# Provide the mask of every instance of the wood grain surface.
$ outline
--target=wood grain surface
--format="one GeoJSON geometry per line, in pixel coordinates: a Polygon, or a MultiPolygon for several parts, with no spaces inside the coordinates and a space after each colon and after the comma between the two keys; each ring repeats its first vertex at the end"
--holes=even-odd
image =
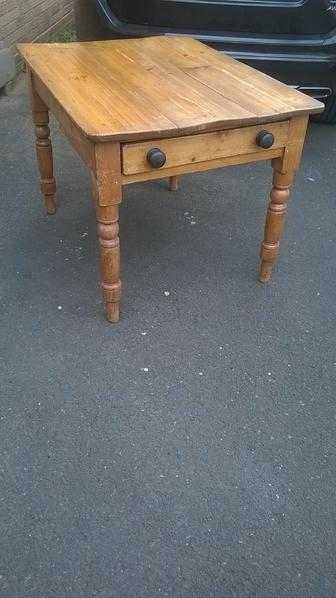
{"type": "MultiPolygon", "coordinates": [[[[164,139],[156,144],[151,141],[129,143],[122,146],[122,168],[125,175],[154,171],[147,159],[147,152],[156,145],[166,156],[166,162],[160,170],[177,166],[193,164],[237,155],[260,152],[266,155],[266,150],[257,146],[256,139],[263,126],[258,125],[249,127],[243,127],[236,129],[197,134],[176,138],[164,139]]],[[[289,126],[289,121],[275,123],[267,123],[266,129],[274,135],[273,149],[284,148],[288,140],[289,126]]]]}
{"type": "Polygon", "coordinates": [[[17,47],[33,72],[71,119],[87,137],[97,141],[114,140],[124,141],[152,139],[261,123],[288,118],[294,115],[321,112],[323,104],[189,37],[150,37],[150,38],[62,44],[21,44],[17,47]]]}

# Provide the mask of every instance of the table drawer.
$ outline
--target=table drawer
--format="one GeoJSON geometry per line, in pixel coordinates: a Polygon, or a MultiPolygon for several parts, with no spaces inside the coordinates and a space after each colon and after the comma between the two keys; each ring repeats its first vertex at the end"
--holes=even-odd
{"type": "Polygon", "coordinates": [[[287,144],[289,129],[289,120],[284,122],[272,123],[260,125],[193,135],[181,137],[141,142],[122,144],[122,154],[123,174],[128,175],[149,172],[155,170],[163,170],[189,164],[200,163],[227,157],[267,151],[264,147],[260,147],[260,133],[269,132],[274,138],[273,145],[269,145],[271,138],[267,137],[268,145],[264,136],[265,143],[272,150],[283,147],[287,144]]]}

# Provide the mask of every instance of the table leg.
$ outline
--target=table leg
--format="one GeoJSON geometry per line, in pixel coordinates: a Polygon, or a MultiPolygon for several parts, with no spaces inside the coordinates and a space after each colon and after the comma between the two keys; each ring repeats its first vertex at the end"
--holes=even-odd
{"type": "Polygon", "coordinates": [[[171,176],[169,179],[169,190],[172,191],[177,191],[178,189],[178,176],[171,176]]]}
{"type": "Polygon", "coordinates": [[[121,295],[120,264],[119,219],[119,204],[121,200],[122,192],[120,180],[120,149],[118,144],[97,144],[95,151],[95,172],[93,172],[93,181],[96,209],[97,229],[100,251],[101,277],[101,283],[107,318],[110,322],[119,322],[119,308],[121,295]]]}
{"type": "Polygon", "coordinates": [[[290,188],[300,161],[308,120],[306,116],[292,118],[290,129],[289,144],[285,149],[283,157],[273,160],[273,186],[270,195],[270,200],[267,213],[265,226],[264,239],[261,246],[261,262],[259,278],[261,282],[267,282],[271,277],[272,270],[279,252],[280,240],[282,235],[290,192],[290,188]]]}
{"type": "Polygon", "coordinates": [[[294,173],[288,177],[288,174],[284,175],[277,171],[274,165],[273,186],[270,195],[270,200],[267,212],[265,227],[264,238],[261,248],[260,282],[266,282],[270,279],[273,267],[278,255],[279,251],[280,240],[282,235],[285,220],[290,191],[290,186],[294,173]]]}
{"type": "Polygon", "coordinates": [[[101,283],[105,305],[107,319],[111,322],[117,322],[119,319],[119,306],[121,294],[120,267],[120,246],[118,233],[119,231],[118,218],[119,206],[117,205],[104,207],[97,205],[96,209],[97,219],[97,228],[100,247],[101,275],[101,283]]]}
{"type": "Polygon", "coordinates": [[[41,189],[44,196],[46,209],[48,214],[54,214],[56,211],[56,203],[55,198],[56,188],[56,184],[53,172],[53,162],[52,147],[50,138],[49,119],[49,113],[46,105],[31,86],[31,94],[33,118],[35,126],[36,148],[37,159],[38,163],[41,180],[41,189]]]}

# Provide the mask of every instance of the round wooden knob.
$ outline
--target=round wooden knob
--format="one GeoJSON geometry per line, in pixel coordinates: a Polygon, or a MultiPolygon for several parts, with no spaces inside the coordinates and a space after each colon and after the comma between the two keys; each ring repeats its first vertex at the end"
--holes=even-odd
{"type": "Polygon", "coordinates": [[[158,148],[154,148],[150,150],[149,150],[147,154],[147,160],[152,167],[155,168],[160,168],[165,165],[166,160],[166,156],[164,152],[163,152],[158,148]]]}
{"type": "Polygon", "coordinates": [[[256,142],[258,146],[263,148],[265,149],[269,149],[274,143],[274,135],[266,130],[261,130],[258,134],[256,138],[256,142]]]}

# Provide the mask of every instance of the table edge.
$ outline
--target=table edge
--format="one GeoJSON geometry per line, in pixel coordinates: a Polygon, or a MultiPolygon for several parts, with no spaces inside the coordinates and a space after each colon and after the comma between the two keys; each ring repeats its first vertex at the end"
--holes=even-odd
{"type": "MultiPolygon", "coordinates": [[[[181,127],[172,127],[165,129],[153,129],[141,131],[99,134],[97,132],[89,130],[73,118],[66,108],[56,97],[34,68],[25,54],[24,47],[35,45],[31,43],[18,43],[16,47],[30,70],[33,74],[39,80],[49,93],[78,129],[80,130],[84,137],[94,142],[119,142],[123,143],[135,141],[165,138],[196,134],[203,132],[230,129],[253,125],[259,125],[274,122],[279,122],[297,116],[318,114],[324,111],[325,105],[321,102],[312,98],[306,97],[316,105],[305,108],[293,109],[284,112],[267,114],[261,117],[252,115],[252,117],[220,120],[181,127]]],[[[50,108],[51,113],[53,113],[52,109],[50,108]]]]}

